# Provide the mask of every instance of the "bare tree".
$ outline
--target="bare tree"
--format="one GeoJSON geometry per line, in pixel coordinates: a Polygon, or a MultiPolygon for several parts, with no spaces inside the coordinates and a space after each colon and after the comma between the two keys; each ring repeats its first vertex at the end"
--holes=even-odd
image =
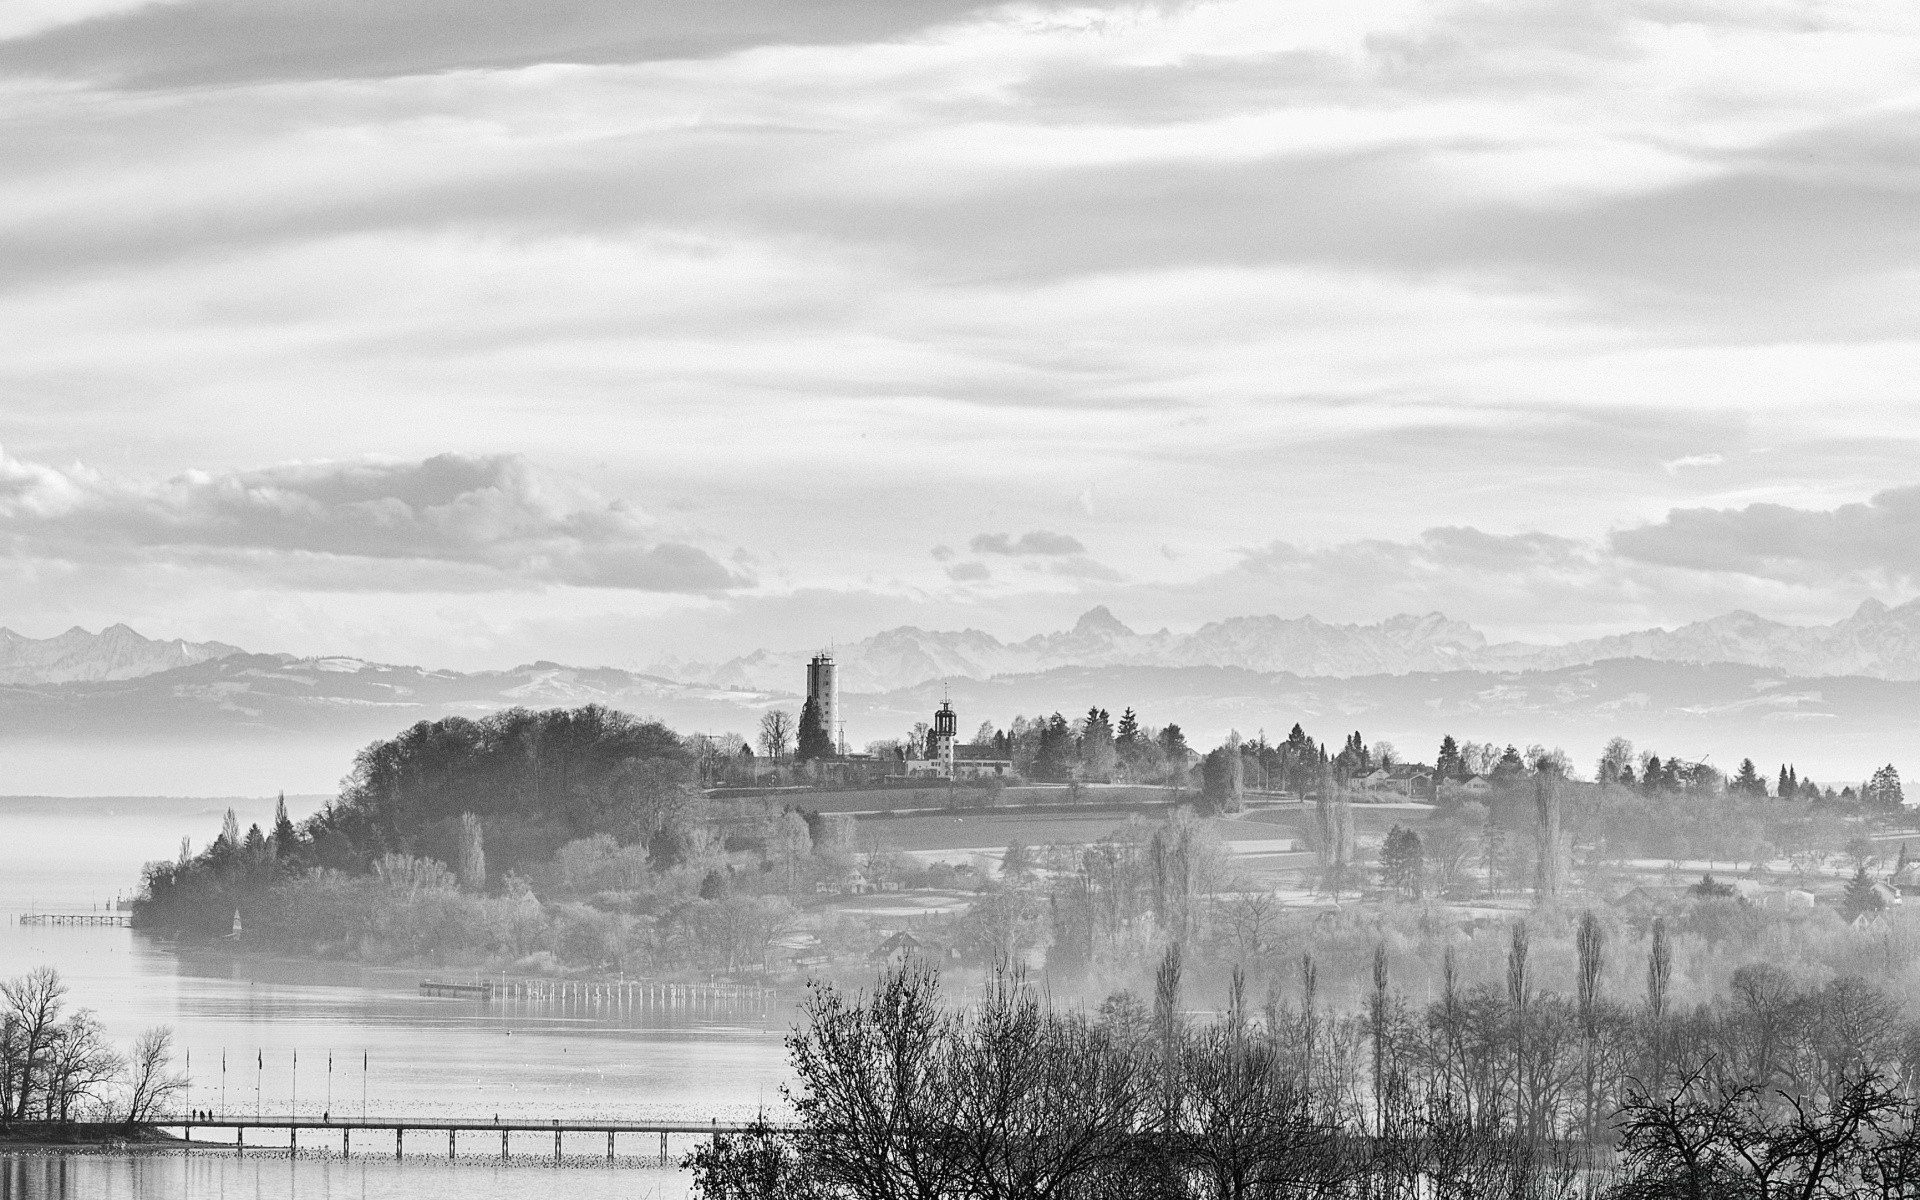
{"type": "Polygon", "coordinates": [[[173,1030],[163,1025],[149,1028],[138,1037],[128,1060],[127,1121],[131,1124],[144,1123],[167,1111],[175,1098],[185,1089],[187,1082],[184,1076],[172,1072],[173,1030]]]}
{"type": "Polygon", "coordinates": [[[795,727],[792,715],[785,710],[772,709],[763,714],[759,726],[759,743],[766,756],[777,758],[786,754],[794,734],[795,727]]]}
{"type": "Polygon", "coordinates": [[[0,1060],[0,1092],[8,1102],[5,1115],[10,1120],[24,1120],[39,1094],[53,1045],[57,1037],[67,988],[52,967],[43,966],[22,977],[0,982],[0,1028],[5,1032],[5,1055],[0,1060]]]}
{"type": "Polygon", "coordinates": [[[106,1101],[106,1090],[120,1072],[124,1063],[120,1056],[104,1039],[100,1024],[90,1011],[81,1009],[57,1027],[45,1059],[42,1111],[44,1119],[68,1123],[91,1108],[104,1108],[106,1101]]]}

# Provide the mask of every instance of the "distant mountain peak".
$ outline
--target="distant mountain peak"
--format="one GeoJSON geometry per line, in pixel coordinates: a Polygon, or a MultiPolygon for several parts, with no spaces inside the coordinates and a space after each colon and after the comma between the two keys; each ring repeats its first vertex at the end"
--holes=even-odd
{"type": "MultiPolygon", "coordinates": [[[[835,649],[844,691],[887,692],[937,679],[978,679],[1072,667],[1228,667],[1313,677],[1347,677],[1466,670],[1551,670],[1617,658],[1766,667],[1801,676],[1859,675],[1898,680],[1920,680],[1920,600],[1892,608],[1869,598],[1851,616],[1826,626],[1791,626],[1741,608],[1671,629],[1656,628],[1556,645],[1511,642],[1492,645],[1480,630],[1439,612],[1397,614],[1371,624],[1332,624],[1314,616],[1243,615],[1210,622],[1190,633],[1138,634],[1102,604],[1083,613],[1070,630],[1043,633],[1009,644],[976,629],[942,632],[903,625],[835,649]]],[[[790,693],[803,688],[806,653],[758,650],[718,665],[665,660],[648,669],[659,676],[790,693]]]]}
{"type": "Polygon", "coordinates": [[[163,641],[146,638],[124,623],[116,623],[95,634],[77,625],[54,637],[39,639],[25,637],[7,629],[0,629],[0,684],[27,685],[127,680],[243,652],[238,647],[218,642],[193,643],[178,639],[163,641]]]}
{"type": "Polygon", "coordinates": [[[1076,635],[1104,635],[1130,637],[1134,636],[1134,631],[1122,622],[1106,607],[1102,605],[1093,608],[1082,614],[1076,622],[1072,632],[1076,635]]]}

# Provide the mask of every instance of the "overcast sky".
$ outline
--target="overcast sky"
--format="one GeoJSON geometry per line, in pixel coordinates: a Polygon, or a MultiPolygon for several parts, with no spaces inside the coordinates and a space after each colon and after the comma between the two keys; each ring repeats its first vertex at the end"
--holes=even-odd
{"type": "Polygon", "coordinates": [[[1920,10],[1908,2],[1399,3],[985,4],[954,0],[14,0],[0,7],[0,622],[33,636],[124,620],[149,633],[470,668],[543,658],[624,664],[852,639],[898,622],[1027,636],[1102,602],[1139,629],[1265,612],[1354,622],[1438,609],[1501,637],[1555,640],[1707,617],[1735,607],[1808,623],[1914,596],[1919,567],[1920,10]]]}

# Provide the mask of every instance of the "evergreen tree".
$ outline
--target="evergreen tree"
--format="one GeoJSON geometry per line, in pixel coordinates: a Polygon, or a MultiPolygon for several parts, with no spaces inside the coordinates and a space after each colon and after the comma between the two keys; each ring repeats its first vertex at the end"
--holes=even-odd
{"type": "Polygon", "coordinates": [[[1526,774],[1526,765],[1515,746],[1508,744],[1491,771],[1491,778],[1497,782],[1504,782],[1516,779],[1526,774]]]}
{"type": "Polygon", "coordinates": [[[1462,778],[1466,773],[1456,740],[1450,734],[1444,736],[1436,758],[1436,778],[1441,780],[1462,778]]]}
{"type": "Polygon", "coordinates": [[[1056,712],[1041,725],[1038,745],[1033,762],[1033,773],[1041,780],[1053,782],[1065,782],[1071,777],[1073,765],[1077,756],[1072,727],[1062,715],[1056,712]]]}
{"type": "Polygon", "coordinates": [[[1898,771],[1891,763],[1876,771],[1861,792],[1861,799],[1868,804],[1890,811],[1898,810],[1904,803],[1903,789],[1898,771]]]}
{"type": "Polygon", "coordinates": [[[1664,772],[1662,763],[1658,755],[1649,757],[1645,765],[1642,781],[1643,789],[1650,793],[1660,790],[1664,783],[1664,772]]]}
{"type": "Polygon", "coordinates": [[[1415,831],[1394,825],[1387,837],[1381,851],[1381,862],[1385,884],[1410,900],[1422,896],[1424,880],[1424,847],[1419,835],[1415,831]]]}
{"type": "Polygon", "coordinates": [[[1862,866],[1847,884],[1841,907],[1842,915],[1851,922],[1864,915],[1878,914],[1886,904],[1862,866]]]}
{"type": "Polygon", "coordinates": [[[1117,762],[1112,726],[1106,710],[1095,707],[1090,709],[1082,725],[1080,741],[1080,761],[1089,778],[1105,780],[1111,777],[1117,762]]]}
{"type": "Polygon", "coordinates": [[[284,860],[292,856],[297,849],[298,835],[288,815],[283,791],[279,793],[276,805],[272,843],[276,858],[284,860]]]}
{"type": "Polygon", "coordinates": [[[800,716],[795,759],[801,763],[833,756],[834,746],[831,731],[826,729],[824,717],[813,697],[809,696],[803,705],[800,716]]]}
{"type": "Polygon", "coordinates": [[[1779,770],[1776,786],[1776,795],[1783,800],[1793,799],[1794,784],[1789,775],[1789,769],[1784,763],[1779,770]]]}
{"type": "Polygon", "coordinates": [[[1174,723],[1170,723],[1160,731],[1159,742],[1164,755],[1170,763],[1185,763],[1190,757],[1192,753],[1179,726],[1174,723]]]}
{"type": "Polygon", "coordinates": [[[1757,775],[1757,768],[1750,758],[1743,759],[1735,776],[1729,783],[1729,792],[1748,796],[1763,797],[1766,793],[1765,781],[1757,775]]]}
{"type": "Polygon", "coordinates": [[[1114,735],[1115,745],[1125,748],[1131,748],[1140,740],[1141,734],[1137,719],[1133,710],[1129,707],[1123,711],[1114,735]]]}

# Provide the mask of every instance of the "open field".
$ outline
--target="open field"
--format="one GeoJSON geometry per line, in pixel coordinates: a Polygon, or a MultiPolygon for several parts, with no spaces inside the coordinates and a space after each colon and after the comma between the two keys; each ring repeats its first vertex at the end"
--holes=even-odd
{"type": "Polygon", "coordinates": [[[900,816],[860,817],[857,827],[860,838],[910,851],[953,850],[992,847],[997,851],[1014,842],[1034,847],[1060,843],[1077,844],[1096,842],[1117,831],[1136,815],[1150,823],[1165,818],[1164,806],[1155,811],[1104,809],[1084,812],[1054,809],[1028,810],[992,810],[900,816]]]}

